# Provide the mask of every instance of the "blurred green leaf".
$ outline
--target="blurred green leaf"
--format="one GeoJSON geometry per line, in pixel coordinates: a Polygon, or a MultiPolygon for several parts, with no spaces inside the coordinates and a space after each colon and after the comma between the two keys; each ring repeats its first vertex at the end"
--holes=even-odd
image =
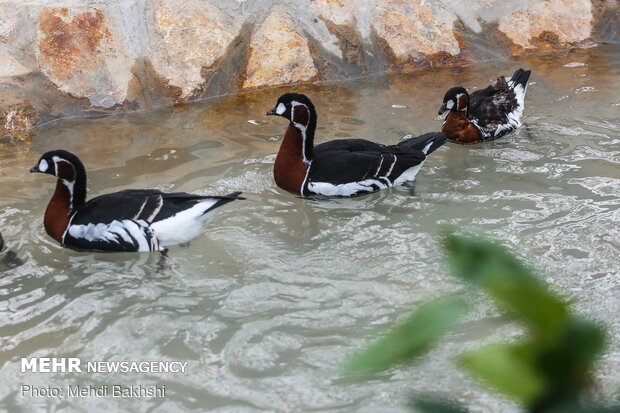
{"type": "Polygon", "coordinates": [[[539,353],[537,367],[546,378],[549,384],[543,402],[563,400],[570,400],[587,386],[595,362],[602,353],[605,347],[605,333],[600,327],[593,323],[574,316],[568,324],[564,334],[560,335],[553,343],[537,343],[539,353]]]}
{"type": "Polygon", "coordinates": [[[545,413],[620,413],[620,405],[613,405],[605,406],[600,404],[580,403],[564,403],[554,407],[546,410],[545,413]]]}
{"type": "Polygon", "coordinates": [[[410,406],[420,413],[468,413],[469,411],[466,407],[455,401],[443,399],[439,399],[436,397],[423,396],[419,397],[415,397],[410,404],[410,406]]]}
{"type": "MultiPolygon", "coordinates": [[[[491,242],[463,236],[448,235],[445,240],[450,265],[456,275],[491,295],[503,309],[526,324],[528,333],[520,343],[490,345],[464,354],[460,359],[461,364],[473,375],[498,391],[522,402],[527,411],[534,413],[603,413],[620,412],[620,406],[608,406],[579,403],[584,392],[590,383],[594,363],[604,350],[606,338],[603,328],[574,314],[563,300],[549,291],[545,283],[503,248],[491,242]]],[[[353,374],[384,370],[395,364],[412,360],[426,353],[441,336],[456,323],[457,319],[467,308],[462,300],[453,299],[437,300],[422,306],[404,322],[386,334],[383,338],[353,359],[346,369],[353,374]]],[[[417,398],[411,406],[423,413],[461,413],[467,411],[463,406],[439,399],[417,398]]]]}
{"type": "Polygon", "coordinates": [[[487,292],[502,306],[527,323],[529,327],[546,337],[551,338],[565,327],[569,313],[567,307],[562,300],[550,292],[544,283],[535,276],[527,267],[522,264],[502,247],[489,241],[451,234],[445,238],[446,248],[449,254],[448,261],[453,271],[457,276],[482,288],[487,292]]]}
{"type": "Polygon", "coordinates": [[[384,337],[353,358],[349,364],[345,367],[345,371],[350,374],[358,374],[385,370],[395,364],[409,361],[426,353],[434,343],[454,325],[459,317],[467,311],[467,306],[462,300],[454,298],[445,298],[432,301],[423,305],[406,320],[387,333],[384,337]]]}
{"type": "Polygon", "coordinates": [[[538,369],[536,348],[529,343],[521,344],[495,344],[486,346],[480,349],[469,352],[461,356],[461,363],[466,368],[476,377],[480,379],[492,387],[506,395],[528,403],[538,398],[544,391],[546,387],[546,379],[538,369]]]}

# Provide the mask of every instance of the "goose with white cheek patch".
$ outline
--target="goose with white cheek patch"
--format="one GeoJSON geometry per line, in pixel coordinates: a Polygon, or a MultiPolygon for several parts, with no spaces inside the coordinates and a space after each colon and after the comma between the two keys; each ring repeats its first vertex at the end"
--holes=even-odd
{"type": "Polygon", "coordinates": [[[314,146],[314,138],[317,122],[316,110],[309,98],[302,94],[288,93],[281,96],[272,110],[268,111],[266,115],[276,115],[288,119],[290,123],[286,131],[274,164],[274,176],[277,186],[289,192],[306,197],[318,196],[335,197],[351,197],[366,194],[414,180],[427,156],[447,141],[443,133],[430,133],[403,141],[395,145],[385,145],[362,139],[350,139],[334,140],[314,146]]]}
{"type": "Polygon", "coordinates": [[[439,114],[450,111],[443,124],[442,131],[450,141],[460,144],[468,144],[494,140],[521,126],[521,120],[524,108],[524,101],[531,70],[518,69],[510,79],[506,80],[504,76],[498,78],[496,84],[470,94],[463,87],[454,87],[446,92],[439,114]]]}
{"type": "Polygon", "coordinates": [[[56,150],[45,153],[30,171],[54,175],[57,179],[56,189],[47,207],[44,217],[44,226],[48,234],[65,247],[81,250],[128,252],[164,251],[169,246],[186,242],[202,233],[206,224],[220,206],[242,198],[239,191],[225,196],[204,196],[186,193],[165,193],[152,189],[128,190],[102,195],[86,201],[86,173],[83,165],[77,156],[63,150],[56,150]]]}

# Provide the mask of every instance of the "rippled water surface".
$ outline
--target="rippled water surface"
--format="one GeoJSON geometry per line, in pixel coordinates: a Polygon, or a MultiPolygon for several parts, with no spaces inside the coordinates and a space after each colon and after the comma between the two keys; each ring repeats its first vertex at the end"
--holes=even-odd
{"type": "Polygon", "coordinates": [[[350,380],[339,375],[343,361],[386,327],[424,300],[462,288],[444,269],[437,235],[443,224],[492,236],[537,267],[556,291],[571,299],[578,310],[595,316],[610,328],[610,349],[597,370],[598,394],[615,398],[620,384],[620,58],[619,48],[602,47],[543,57],[476,65],[472,68],[429,70],[406,75],[372,77],[341,84],[296,87],[314,99],[319,114],[318,143],[332,138],[361,137],[388,143],[442,127],[435,114],[446,88],[459,84],[473,89],[520,66],[532,68],[523,128],[495,142],[470,146],[444,145],[427,160],[414,189],[399,187],[356,199],[322,202],[302,200],[276,188],[270,171],[286,125],[284,119],[263,116],[283,90],[229,97],[142,114],[60,122],[41,128],[31,149],[0,148],[0,227],[9,249],[0,254],[0,411],[149,411],[286,412],[309,411],[405,412],[408,395],[415,391],[443,391],[471,405],[474,411],[516,411],[516,405],[485,390],[454,366],[454,355],[463,349],[519,335],[519,326],[503,320],[482,297],[465,330],[450,336],[417,367],[401,367],[367,380],[350,380]],[[89,172],[89,196],[133,187],[222,194],[241,189],[248,201],[230,203],[213,221],[206,234],[186,245],[172,248],[163,267],[157,254],[108,254],[80,253],[58,247],[44,232],[41,216],[55,186],[51,177],[27,173],[42,152],[63,147],[81,156],[89,172]],[[83,360],[189,360],[187,374],[21,374],[21,357],[79,357],[83,360]],[[112,399],[25,398],[20,395],[20,384],[48,386],[119,384],[150,385],[166,385],[166,398],[112,399]]]}

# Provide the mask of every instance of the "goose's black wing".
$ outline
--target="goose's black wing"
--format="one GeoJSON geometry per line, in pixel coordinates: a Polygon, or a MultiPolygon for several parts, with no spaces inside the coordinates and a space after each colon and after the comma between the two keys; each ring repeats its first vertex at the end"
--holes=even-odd
{"type": "MultiPolygon", "coordinates": [[[[193,206],[198,202],[207,199],[220,199],[224,203],[239,199],[239,192],[224,196],[205,196],[187,193],[164,193],[158,190],[146,189],[126,190],[99,196],[92,199],[79,208],[75,217],[72,222],[76,224],[95,223],[109,223],[115,220],[142,220],[150,223],[163,220],[193,206]]],[[[217,206],[222,205],[218,202],[217,206]]]]}
{"type": "Polygon", "coordinates": [[[507,85],[504,78],[500,77],[495,85],[489,85],[487,88],[476,91],[470,94],[469,107],[469,111],[470,113],[477,110],[480,105],[484,103],[492,100],[494,95],[506,89],[507,85]]]}
{"type": "Polygon", "coordinates": [[[425,159],[427,154],[445,142],[445,135],[438,133],[409,139],[396,145],[384,145],[360,139],[352,139],[331,141],[317,146],[314,151],[314,155],[304,187],[304,195],[315,194],[330,196],[355,196],[376,191],[393,185],[401,180],[412,180],[417,172],[411,169],[421,164],[425,159]],[[406,174],[411,172],[411,178],[406,174]]]}
{"type": "Polygon", "coordinates": [[[220,200],[212,208],[239,198],[239,193],[234,193],[223,197],[206,196],[184,193],[166,193],[156,190],[143,189],[141,190],[128,190],[102,195],[91,199],[75,211],[63,239],[63,243],[68,246],[81,249],[112,251],[150,251],[159,249],[158,242],[149,226],[151,223],[163,220],[191,207],[202,200],[215,198],[220,200]]]}
{"type": "Polygon", "coordinates": [[[379,153],[387,151],[389,146],[363,139],[340,139],[330,141],[316,145],[313,149],[313,154],[324,154],[330,152],[337,152],[341,153],[346,152],[377,152],[379,153]]]}
{"type": "Polygon", "coordinates": [[[496,85],[490,86],[483,90],[471,94],[468,116],[471,122],[476,125],[485,141],[494,140],[515,129],[521,125],[521,118],[524,106],[524,98],[528,80],[531,72],[519,68],[508,81],[503,77],[498,78],[496,85]]]}

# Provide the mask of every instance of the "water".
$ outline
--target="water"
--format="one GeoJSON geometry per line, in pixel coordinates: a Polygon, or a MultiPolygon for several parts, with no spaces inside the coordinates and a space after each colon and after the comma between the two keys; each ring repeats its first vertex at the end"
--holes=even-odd
{"type": "Polygon", "coordinates": [[[514,403],[486,391],[454,365],[454,354],[485,343],[518,337],[521,327],[502,318],[482,295],[465,328],[450,336],[417,367],[400,367],[367,380],[343,379],[339,369],[351,354],[422,301],[461,289],[443,266],[438,234],[444,224],[494,237],[536,266],[555,291],[570,299],[578,310],[602,321],[610,330],[610,346],[596,373],[596,395],[615,398],[620,384],[620,252],[620,55],[618,47],[601,47],[556,55],[477,65],[471,68],[428,70],[409,75],[377,76],[342,84],[295,87],[313,98],[319,113],[318,142],[334,138],[361,137],[388,143],[442,127],[435,116],[445,90],[453,85],[484,86],[488,80],[521,66],[534,69],[527,96],[525,127],[495,142],[471,147],[448,144],[431,155],[419,176],[415,189],[400,187],[356,199],[322,202],[302,200],[275,188],[270,171],[287,122],[264,115],[284,89],[223,98],[141,114],[61,122],[41,128],[31,148],[0,148],[0,227],[10,251],[0,254],[0,411],[180,411],[253,412],[262,411],[403,412],[410,392],[441,391],[469,404],[474,412],[517,411],[514,403]],[[43,231],[42,214],[55,185],[50,177],[27,173],[42,152],[62,147],[79,155],[88,168],[90,196],[123,189],[152,187],[164,190],[222,194],[241,189],[249,200],[229,204],[211,224],[207,234],[184,246],[172,248],[165,268],[158,268],[159,255],[79,253],[59,247],[43,231]],[[21,374],[20,357],[79,357],[83,360],[189,360],[187,374],[21,374]],[[166,398],[27,398],[20,395],[20,384],[64,386],[78,384],[166,385],[166,398]]]}

